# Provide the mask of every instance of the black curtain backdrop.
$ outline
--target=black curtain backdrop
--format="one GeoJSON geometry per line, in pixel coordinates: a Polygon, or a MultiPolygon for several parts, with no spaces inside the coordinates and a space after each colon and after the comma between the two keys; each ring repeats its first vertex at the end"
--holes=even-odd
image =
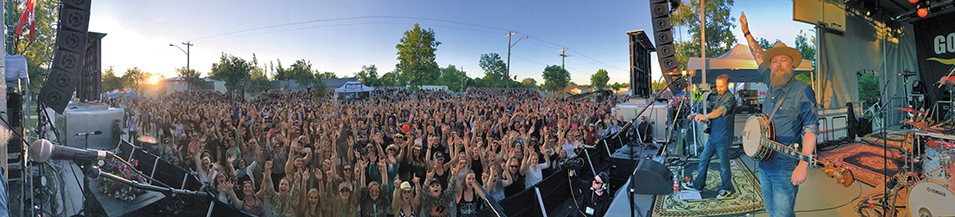
{"type": "MultiPolygon", "coordinates": [[[[918,60],[919,78],[925,84],[926,96],[926,106],[933,106],[940,98],[947,97],[947,92],[943,92],[944,87],[939,89],[936,83],[943,76],[947,75],[952,67],[955,66],[955,27],[952,23],[955,18],[955,13],[948,13],[912,23],[915,31],[916,51],[918,60]]],[[[944,120],[944,114],[937,120],[944,120]]]]}

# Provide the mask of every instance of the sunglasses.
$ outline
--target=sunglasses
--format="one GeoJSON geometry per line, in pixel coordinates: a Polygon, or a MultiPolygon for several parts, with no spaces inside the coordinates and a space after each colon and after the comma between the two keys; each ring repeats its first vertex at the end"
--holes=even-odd
{"type": "Polygon", "coordinates": [[[518,165],[510,165],[511,168],[517,168],[520,166],[518,165]]]}
{"type": "Polygon", "coordinates": [[[380,191],[380,189],[370,189],[369,192],[372,193],[379,193],[380,191]]]}

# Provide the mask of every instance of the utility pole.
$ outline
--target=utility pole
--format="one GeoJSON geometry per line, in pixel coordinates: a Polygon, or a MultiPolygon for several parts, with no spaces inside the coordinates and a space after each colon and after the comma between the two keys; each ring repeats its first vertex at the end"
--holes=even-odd
{"type": "Polygon", "coordinates": [[[561,69],[565,69],[564,64],[564,58],[569,56],[565,54],[565,51],[569,49],[566,48],[562,48],[564,49],[561,49],[558,51],[562,53],[558,55],[562,57],[561,69]]]}
{"type": "MultiPolygon", "coordinates": [[[[515,35],[517,33],[508,31],[510,32],[504,36],[509,38],[508,39],[508,45],[509,43],[508,49],[507,64],[506,68],[505,77],[506,80],[510,80],[510,76],[509,72],[510,64],[509,65],[511,47],[512,47],[518,42],[522,39],[522,38],[520,38],[512,44],[511,41],[511,36],[515,35]]],[[[507,89],[509,86],[509,81],[505,81],[506,87],[507,89]]],[[[523,38],[529,38],[528,37],[528,36],[524,36],[523,38]]]]}
{"type": "Polygon", "coordinates": [[[187,70],[190,70],[190,48],[195,44],[191,44],[191,42],[182,42],[183,45],[187,46],[187,49],[183,50],[182,48],[177,45],[171,44],[168,45],[170,46],[174,46],[178,48],[187,55],[187,70]]]}
{"type": "Polygon", "coordinates": [[[187,54],[187,70],[191,70],[190,65],[190,49],[193,44],[192,45],[190,40],[189,42],[183,42],[182,44],[186,46],[187,46],[186,52],[187,54]]]}
{"type": "Polygon", "coordinates": [[[701,69],[702,73],[701,77],[703,89],[708,91],[709,87],[707,83],[706,70],[707,66],[706,61],[706,38],[705,29],[706,31],[705,22],[705,4],[704,0],[700,0],[700,7],[701,39],[701,60],[702,65],[701,69]]]}

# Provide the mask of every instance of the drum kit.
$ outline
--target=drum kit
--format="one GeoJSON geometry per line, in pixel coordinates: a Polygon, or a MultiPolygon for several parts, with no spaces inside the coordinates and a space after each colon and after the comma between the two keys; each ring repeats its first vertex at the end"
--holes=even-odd
{"type": "Polygon", "coordinates": [[[887,204],[904,204],[905,208],[898,206],[891,206],[891,213],[902,214],[898,216],[955,216],[955,175],[955,143],[955,131],[939,127],[946,122],[933,125],[924,112],[908,108],[897,108],[910,114],[911,120],[902,121],[914,128],[907,131],[901,147],[904,156],[901,160],[903,171],[897,174],[886,184],[892,190],[883,198],[893,200],[887,204]]]}

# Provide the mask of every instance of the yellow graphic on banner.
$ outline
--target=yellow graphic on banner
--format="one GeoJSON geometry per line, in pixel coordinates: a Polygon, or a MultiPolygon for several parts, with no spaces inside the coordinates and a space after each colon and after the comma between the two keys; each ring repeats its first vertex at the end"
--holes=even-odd
{"type": "Polygon", "coordinates": [[[944,59],[936,58],[932,57],[934,58],[929,58],[926,60],[933,60],[943,64],[950,65],[955,65],[955,58],[949,59],[944,59]]]}

